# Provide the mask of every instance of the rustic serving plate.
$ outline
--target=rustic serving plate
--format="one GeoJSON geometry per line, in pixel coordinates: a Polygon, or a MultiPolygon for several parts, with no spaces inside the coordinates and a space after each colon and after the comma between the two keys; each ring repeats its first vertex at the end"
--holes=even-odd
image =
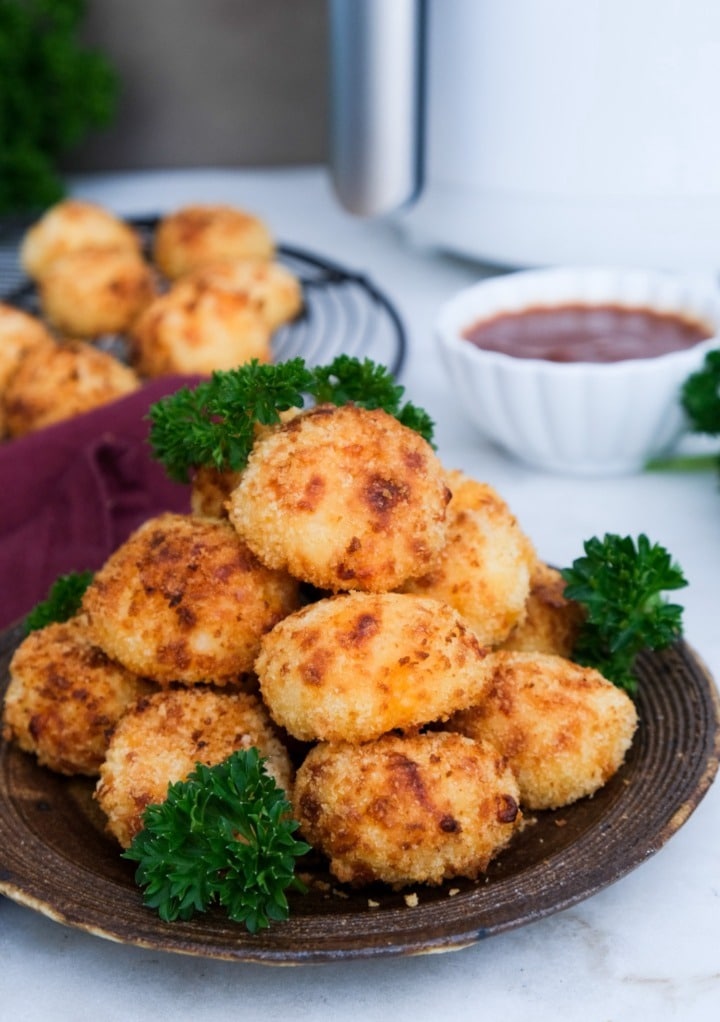
{"type": "MultiPolygon", "coordinates": [[[[457,881],[434,888],[417,886],[402,893],[379,887],[354,891],[333,882],[321,860],[302,861],[301,869],[309,882],[309,893],[291,895],[291,918],[253,936],[218,911],[184,922],[164,923],[142,904],[141,891],[134,885],[132,864],[120,857],[118,846],[104,832],[102,815],[92,799],[92,780],[63,778],[37,766],[35,759],[0,741],[0,893],[59,922],[108,939],[158,950],[219,959],[268,964],[297,964],[449,951],[466,947],[486,937],[533,922],[583,900],[622,877],[662,847],[694,811],[716,775],[720,752],[719,697],[705,666],[684,642],[661,653],[643,655],[640,664],[639,729],[624,767],[596,796],[559,811],[539,813],[493,865],[482,882],[457,881]]],[[[19,626],[0,635],[0,699],[7,685],[9,660],[22,635],[19,626]]]]}

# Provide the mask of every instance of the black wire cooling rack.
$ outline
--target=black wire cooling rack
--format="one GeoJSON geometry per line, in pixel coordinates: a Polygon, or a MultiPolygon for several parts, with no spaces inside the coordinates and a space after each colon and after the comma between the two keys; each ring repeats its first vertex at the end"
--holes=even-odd
{"type": "MultiPolygon", "coordinates": [[[[273,338],[272,347],[275,362],[300,356],[311,366],[329,363],[339,354],[370,359],[385,366],[395,377],[400,373],[406,355],[406,334],[401,318],[389,298],[367,277],[303,249],[280,244],[277,251],[277,260],[288,268],[301,282],[304,299],[303,311],[296,319],[277,330],[273,338]]],[[[0,228],[0,300],[40,316],[39,300],[35,286],[24,274],[19,264],[18,249],[26,224],[15,223],[0,228]]],[[[142,236],[148,254],[158,217],[149,216],[127,220],[142,236]]],[[[115,338],[101,338],[98,343],[116,353],[122,349],[122,341],[115,338]]]]}

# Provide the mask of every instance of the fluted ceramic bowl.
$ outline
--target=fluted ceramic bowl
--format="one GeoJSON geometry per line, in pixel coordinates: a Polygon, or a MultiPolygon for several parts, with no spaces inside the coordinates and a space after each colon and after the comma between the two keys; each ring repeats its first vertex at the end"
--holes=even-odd
{"type": "Polygon", "coordinates": [[[532,467],[555,473],[594,475],[629,474],[671,451],[687,426],[679,395],[684,380],[703,365],[706,352],[720,344],[720,292],[709,279],[658,272],[607,268],[554,268],[517,272],[486,279],[458,293],[442,307],[436,321],[436,335],[452,389],[460,407],[483,435],[510,454],[532,467]],[[678,315],[706,326],[709,336],[688,348],[663,355],[608,362],[560,361],[522,357],[481,349],[465,337],[470,327],[503,314],[540,306],[611,305],[678,315]]]}

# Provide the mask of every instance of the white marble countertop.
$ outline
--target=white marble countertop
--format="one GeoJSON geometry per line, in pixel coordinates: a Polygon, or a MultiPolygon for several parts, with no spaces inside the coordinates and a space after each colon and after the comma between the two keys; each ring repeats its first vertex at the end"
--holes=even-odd
{"type": "MultiPolygon", "coordinates": [[[[0,1015],[14,1022],[149,1019],[208,1020],[373,1020],[478,1019],[613,1022],[629,1019],[709,1022],[720,1017],[720,785],[715,784],[682,829],[659,852],[617,883],[578,905],[536,923],[449,954],[280,969],[191,958],[120,945],[68,928],[5,899],[0,899],[0,1015]]],[[[437,423],[436,435],[442,460],[489,482],[503,494],[546,561],[566,565],[582,552],[583,539],[608,531],[637,535],[641,530],[670,549],[691,583],[683,592],[686,636],[716,677],[720,677],[720,630],[717,619],[720,572],[720,487],[714,475],[643,475],[612,479],[573,479],[536,474],[486,446],[456,414],[432,340],[432,322],[440,302],[479,276],[477,267],[409,247],[388,224],[358,221],[339,210],[322,169],[301,168],[264,171],[189,171],[81,178],[73,182],[74,192],[128,214],[153,214],[189,201],[232,201],[264,216],[279,239],[325,255],[370,277],[390,296],[404,318],[410,349],[402,378],[409,399],[427,408],[437,423]]]]}

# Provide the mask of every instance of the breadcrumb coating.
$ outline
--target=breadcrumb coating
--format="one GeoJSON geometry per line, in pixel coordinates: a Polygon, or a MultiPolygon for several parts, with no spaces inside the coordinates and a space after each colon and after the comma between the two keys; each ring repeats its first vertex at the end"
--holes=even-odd
{"type": "Polygon", "coordinates": [[[164,275],[172,281],[205,264],[227,259],[269,260],[275,255],[275,243],[265,223],[259,217],[227,204],[190,204],[164,216],[157,226],[153,243],[153,259],[164,275]]]}
{"type": "Polygon", "coordinates": [[[259,649],[261,636],[299,605],[298,584],[286,574],[265,568],[239,538],[227,521],[166,512],[142,524],[96,573],[82,600],[98,644],[112,657],[125,666],[164,685],[177,681],[188,685],[206,681],[223,685],[250,671],[259,649]]]}
{"type": "Polygon", "coordinates": [[[147,805],[163,803],[169,784],[185,779],[199,763],[211,766],[221,762],[237,750],[256,746],[261,756],[267,757],[266,770],[290,796],[293,772],[287,750],[277,735],[263,706],[255,696],[245,692],[227,693],[204,687],[164,691],[140,700],[122,717],[111,738],[95,794],[98,803],[107,817],[108,830],[125,848],[142,828],[142,815],[147,805]]]}
{"type": "Polygon", "coordinates": [[[178,286],[154,299],[135,320],[128,334],[131,363],[143,377],[155,377],[172,373],[200,374],[209,375],[215,370],[227,370],[255,359],[261,362],[271,361],[270,330],[247,296],[218,289],[178,286]]]}
{"type": "Polygon", "coordinates": [[[49,208],[26,232],[22,240],[20,250],[20,263],[27,275],[36,281],[41,279],[56,259],[70,252],[87,248],[124,248],[140,253],[141,241],[137,232],[109,210],[97,204],[77,199],[66,199],[49,208]]]}
{"type": "Polygon", "coordinates": [[[210,466],[202,466],[194,472],[191,485],[191,509],[194,514],[201,515],[208,517],[227,518],[227,502],[232,492],[238,484],[241,476],[241,471],[225,470],[220,470],[210,466]]]}
{"type": "Polygon", "coordinates": [[[486,696],[473,707],[459,712],[449,720],[447,727],[474,739],[491,741],[505,758],[518,779],[521,805],[530,809],[555,809],[591,795],[607,782],[622,765],[637,726],[637,712],[631,699],[594,669],[580,666],[561,657],[530,652],[496,651],[485,660],[491,672],[491,683],[486,696]]]}
{"type": "Polygon", "coordinates": [[[393,593],[377,594],[354,592],[320,600],[285,618],[264,639],[255,666],[264,700],[276,722],[300,740],[366,741],[396,728],[407,728],[447,718],[453,711],[480,702],[491,678],[484,665],[487,652],[455,611],[446,604],[416,596],[393,593]]]}
{"type": "MultiPolygon", "coordinates": [[[[191,482],[191,508],[194,514],[224,518],[228,518],[228,502],[231,494],[240,482],[243,470],[217,469],[213,466],[205,465],[199,467],[194,471],[191,482]]],[[[278,428],[276,424],[268,425],[254,423],[254,444],[256,445],[278,428]]],[[[286,422],[301,412],[300,408],[290,408],[279,413],[280,422],[286,422]]]]}
{"type": "Polygon", "coordinates": [[[20,436],[86,412],[132,393],[139,388],[140,382],[134,371],[109,354],[84,342],[75,340],[49,345],[38,345],[25,354],[6,386],[4,401],[7,429],[11,436],[20,436]]]}
{"type": "Polygon", "coordinates": [[[435,563],[424,576],[407,581],[401,589],[447,602],[457,610],[471,626],[482,644],[496,645],[504,640],[525,614],[535,556],[533,547],[506,503],[492,487],[456,470],[447,472],[446,480],[452,495],[447,511],[447,540],[435,563]]]}
{"type": "Polygon", "coordinates": [[[294,814],[306,839],[330,859],[330,870],[340,881],[355,885],[380,881],[401,887],[414,883],[438,884],[453,877],[477,878],[508,843],[521,821],[516,780],[491,743],[473,741],[457,734],[429,732],[410,736],[388,735],[362,745],[321,743],[311,750],[297,772],[293,800],[294,814]]]}
{"type": "Polygon", "coordinates": [[[427,441],[382,410],[369,411],[355,406],[320,405],[296,416],[255,445],[237,488],[232,493],[228,507],[230,521],[258,556],[271,567],[284,568],[299,579],[330,591],[361,590],[381,592],[397,588],[408,577],[422,574],[432,563],[445,542],[446,508],[449,496],[442,467],[427,441]]]}
{"type": "Polygon", "coordinates": [[[224,290],[245,296],[272,331],[296,317],[302,309],[303,299],[300,281],[291,271],[280,263],[263,260],[235,259],[210,263],[186,274],[177,287],[206,288],[224,290]]]}
{"type": "Polygon", "coordinates": [[[18,366],[23,356],[32,349],[40,345],[54,344],[54,339],[40,319],[7,303],[0,302],[0,394],[4,391],[9,379],[18,366]]]}
{"type": "Polygon", "coordinates": [[[128,248],[99,249],[85,248],[60,256],[48,267],[38,285],[41,308],[49,323],[62,334],[78,338],[90,338],[112,333],[122,333],[128,330],[137,317],[158,293],[153,270],[136,250],[128,248]]]}
{"type": "Polygon", "coordinates": [[[3,720],[5,740],[16,742],[21,749],[36,756],[39,764],[62,774],[97,775],[105,756],[110,735],[117,722],[136,699],[153,691],[155,687],[111,660],[94,643],[83,618],[77,617],[63,623],[54,623],[30,633],[18,646],[9,665],[10,680],[5,697],[3,720]]]}
{"type": "Polygon", "coordinates": [[[537,562],[533,570],[524,619],[518,623],[501,645],[502,649],[553,654],[570,658],[585,614],[580,605],[564,597],[565,583],[559,571],[541,562],[537,562]]]}

